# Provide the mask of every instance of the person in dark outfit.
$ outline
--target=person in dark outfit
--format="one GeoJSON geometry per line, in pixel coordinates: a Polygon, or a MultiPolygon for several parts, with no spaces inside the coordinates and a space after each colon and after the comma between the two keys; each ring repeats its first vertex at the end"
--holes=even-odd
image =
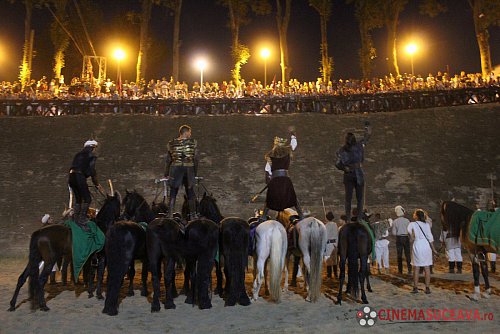
{"type": "Polygon", "coordinates": [[[104,195],[104,189],[98,182],[96,170],[95,166],[97,158],[94,154],[94,150],[98,145],[97,141],[93,140],[87,140],[84,145],[84,149],[77,153],[73,159],[69,172],[69,178],[68,182],[69,186],[73,192],[75,197],[74,211],[73,215],[75,223],[81,227],[84,231],[89,231],[87,224],[88,221],[87,214],[89,208],[92,200],[86,178],[91,177],[93,183],[100,193],[104,195]]]}
{"type": "Polygon", "coordinates": [[[165,176],[169,178],[170,189],[169,210],[169,218],[173,217],[175,207],[176,197],[180,186],[184,185],[188,200],[190,215],[187,219],[192,220],[198,217],[196,210],[196,198],[194,190],[195,178],[197,174],[198,158],[197,141],[191,138],[191,128],[187,125],[182,125],[179,129],[179,137],[170,141],[167,146],[168,152],[166,159],[166,165],[165,176]]]}
{"type": "Polygon", "coordinates": [[[292,134],[290,145],[286,139],[275,137],[273,149],[264,156],[270,165],[270,180],[269,178],[266,199],[266,203],[260,221],[263,221],[264,217],[266,217],[269,210],[282,211],[288,208],[295,207],[300,219],[303,219],[303,214],[298,202],[294,188],[291,180],[288,176],[288,171],[292,155],[292,147],[296,147],[296,138],[294,134],[292,134]]]}
{"type": "Polygon", "coordinates": [[[372,129],[368,121],[366,121],[364,138],[358,142],[357,142],[354,134],[350,132],[346,134],[345,143],[337,152],[337,168],[342,169],[344,173],[343,180],[345,191],[345,213],[348,221],[350,221],[351,215],[351,202],[354,189],[356,192],[357,208],[357,212],[363,212],[364,200],[364,173],[362,168],[362,164],[364,160],[364,147],[368,141],[372,133],[372,129]]]}

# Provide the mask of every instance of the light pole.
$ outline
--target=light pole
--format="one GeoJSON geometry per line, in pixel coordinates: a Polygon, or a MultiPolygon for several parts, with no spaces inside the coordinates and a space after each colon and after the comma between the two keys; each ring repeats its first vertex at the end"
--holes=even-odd
{"type": "Polygon", "coordinates": [[[406,45],[406,51],[410,56],[411,65],[411,69],[412,77],[414,76],[414,54],[416,53],[417,49],[417,45],[413,43],[406,45]]]}
{"type": "Polygon", "coordinates": [[[121,49],[116,49],[114,52],[114,57],[117,61],[117,80],[119,95],[121,96],[122,91],[121,72],[120,65],[121,61],[125,58],[125,52],[121,49]]]}
{"type": "Polygon", "coordinates": [[[200,71],[200,93],[203,93],[204,91],[203,78],[203,74],[204,70],[206,67],[207,63],[205,59],[198,59],[196,63],[196,65],[200,71]]]}
{"type": "Polygon", "coordinates": [[[261,56],[264,60],[264,84],[265,82],[264,87],[265,89],[267,86],[267,59],[269,58],[270,54],[270,50],[266,48],[265,48],[261,50],[261,56]]]}

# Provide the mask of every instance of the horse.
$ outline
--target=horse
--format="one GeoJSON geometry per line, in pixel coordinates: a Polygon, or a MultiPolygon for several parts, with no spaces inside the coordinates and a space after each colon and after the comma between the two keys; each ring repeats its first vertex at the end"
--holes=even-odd
{"type": "Polygon", "coordinates": [[[200,214],[205,217],[215,222],[219,225],[220,232],[219,239],[219,261],[216,261],[217,285],[217,289],[221,297],[223,296],[222,289],[222,273],[220,267],[220,258],[224,256],[224,272],[226,279],[224,292],[226,297],[225,306],[234,306],[237,302],[243,306],[250,305],[250,300],[246,292],[245,285],[245,270],[248,261],[249,225],[245,220],[234,217],[223,218],[217,205],[215,200],[212,196],[205,193],[199,204],[200,214]]]}
{"type": "Polygon", "coordinates": [[[285,263],[286,268],[285,281],[285,289],[288,290],[288,270],[291,256],[293,256],[292,281],[290,285],[296,287],[297,285],[296,280],[300,264],[300,260],[302,253],[299,247],[297,230],[294,224],[300,219],[296,211],[290,208],[285,209],[285,210],[278,212],[276,219],[283,225],[287,233],[288,245],[286,258],[285,263]]]}
{"type": "Polygon", "coordinates": [[[303,264],[303,272],[305,276],[306,287],[308,294],[306,299],[307,301],[316,302],[321,294],[322,272],[322,258],[323,252],[326,246],[327,238],[326,227],[321,221],[313,217],[308,217],[299,221],[295,227],[298,231],[299,237],[299,248],[302,254],[303,264]]]}
{"type": "Polygon", "coordinates": [[[113,316],[118,314],[118,299],[120,290],[124,276],[128,271],[129,286],[127,296],[134,296],[133,281],[135,274],[135,260],[138,259],[142,260],[142,283],[141,296],[148,296],[147,285],[148,266],[146,250],[146,232],[144,227],[138,223],[149,224],[155,217],[155,216],[149,205],[143,197],[135,191],[129,192],[127,189],[125,198],[123,200],[124,211],[123,216],[126,220],[118,221],[109,228],[106,234],[105,251],[106,257],[108,261],[108,276],[107,291],[103,313],[113,316]]]}
{"type": "Polygon", "coordinates": [[[187,278],[191,284],[185,302],[193,305],[198,301],[199,309],[207,309],[212,307],[208,292],[211,272],[216,254],[218,238],[218,227],[213,221],[201,218],[189,222],[185,229],[185,235],[182,234],[178,220],[167,218],[157,218],[148,225],[147,232],[147,251],[153,283],[153,299],[150,312],[158,312],[160,308],[160,281],[157,264],[163,261],[164,265],[164,277],[166,293],[164,305],[166,309],[176,309],[171,286],[175,286],[175,262],[182,256],[185,260],[188,274],[187,278]]]}
{"type": "MultiPolygon", "coordinates": [[[[119,193],[115,191],[114,196],[107,195],[104,204],[97,214],[95,218],[96,225],[100,228],[105,235],[111,225],[118,220],[121,213],[120,210],[121,201],[119,193]]],[[[97,299],[104,299],[102,292],[102,285],[106,263],[105,249],[104,249],[94,254],[94,257],[97,263],[97,282],[95,290],[97,299]]],[[[94,270],[94,266],[91,264],[88,279],[88,296],[89,298],[93,297],[94,287],[93,288],[94,270]]]]}
{"type": "MultiPolygon", "coordinates": [[[[63,285],[67,285],[67,270],[68,264],[72,262],[72,233],[70,228],[64,224],[53,224],[44,227],[32,233],[30,240],[28,264],[20,276],[13,296],[10,302],[10,306],[9,311],[15,311],[17,298],[20,290],[29,276],[30,279],[29,284],[29,296],[32,301],[32,307],[35,308],[38,306],[40,310],[45,311],[51,310],[47,307],[44,295],[44,288],[48,277],[55,263],[62,264],[62,268],[61,272],[63,285]],[[44,265],[43,270],[39,274],[39,263],[44,260],[44,265]]],[[[108,196],[105,201],[101,210],[103,212],[102,219],[107,221],[105,213],[112,211],[112,208],[116,207],[117,196],[108,196]]],[[[62,220],[64,221],[69,217],[70,210],[66,210],[62,220]]]]}
{"type": "Polygon", "coordinates": [[[491,294],[491,290],[489,282],[487,264],[485,258],[485,254],[492,251],[497,252],[493,249],[486,249],[485,245],[481,245],[471,240],[467,235],[470,228],[471,218],[474,212],[474,211],[464,206],[452,201],[445,201],[441,203],[440,210],[441,219],[443,230],[449,231],[449,236],[455,238],[460,238],[462,246],[468,250],[472,265],[474,284],[474,293],[470,298],[475,301],[478,301],[481,295],[479,280],[481,271],[485,284],[485,291],[482,296],[488,299],[491,294]],[[482,255],[483,260],[480,259],[480,255],[482,255]]]}
{"type": "Polygon", "coordinates": [[[361,299],[363,304],[369,304],[365,293],[364,282],[365,278],[367,279],[368,291],[372,291],[368,279],[368,256],[373,250],[371,237],[369,233],[363,225],[357,222],[351,222],[343,225],[339,230],[339,239],[338,252],[340,259],[340,284],[337,299],[337,303],[341,306],[342,298],[342,290],[345,279],[345,264],[348,259],[348,273],[349,277],[348,286],[348,291],[353,297],[357,299],[359,294],[359,286],[361,286],[361,299]],[[358,259],[360,262],[360,267],[358,272],[358,259]]]}
{"type": "Polygon", "coordinates": [[[270,295],[272,300],[279,304],[281,297],[281,292],[280,285],[282,277],[282,272],[285,266],[285,259],[287,248],[287,236],[286,231],[282,224],[275,220],[267,220],[257,226],[255,231],[256,247],[254,258],[254,271],[253,298],[256,302],[261,287],[264,276],[264,272],[266,261],[270,257],[270,295]]]}

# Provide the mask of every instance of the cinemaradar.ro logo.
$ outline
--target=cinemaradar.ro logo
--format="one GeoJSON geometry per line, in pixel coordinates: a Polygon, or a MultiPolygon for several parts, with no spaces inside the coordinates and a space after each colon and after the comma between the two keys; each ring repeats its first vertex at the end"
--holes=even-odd
{"type": "Polygon", "coordinates": [[[370,327],[374,325],[377,319],[377,312],[369,307],[367,306],[366,306],[361,309],[357,311],[357,319],[359,324],[364,327],[370,327]]]}

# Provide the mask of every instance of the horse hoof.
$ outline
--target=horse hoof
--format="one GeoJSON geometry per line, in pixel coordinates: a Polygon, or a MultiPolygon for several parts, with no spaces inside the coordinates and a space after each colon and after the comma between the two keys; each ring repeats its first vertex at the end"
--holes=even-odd
{"type": "Polygon", "coordinates": [[[10,306],[8,310],[10,312],[12,312],[16,310],[15,306],[10,306]]]}
{"type": "Polygon", "coordinates": [[[363,301],[362,299],[362,304],[369,304],[369,303],[365,298],[363,301]]]}
{"type": "Polygon", "coordinates": [[[212,308],[212,305],[210,301],[204,303],[200,303],[199,308],[202,309],[208,309],[212,308]]]}
{"type": "Polygon", "coordinates": [[[269,296],[270,294],[269,290],[265,290],[265,296],[269,296]]]}
{"type": "Polygon", "coordinates": [[[242,306],[249,306],[251,303],[250,298],[249,300],[248,296],[244,296],[246,297],[240,298],[239,303],[242,306]]]}
{"type": "Polygon", "coordinates": [[[93,293],[89,293],[88,296],[89,299],[94,297],[94,294],[93,293]]]}
{"type": "Polygon", "coordinates": [[[95,297],[99,300],[103,300],[104,298],[102,294],[100,294],[95,297]]]}
{"type": "Polygon", "coordinates": [[[146,297],[148,296],[148,292],[146,291],[141,291],[141,296],[146,297]]]}
{"type": "Polygon", "coordinates": [[[42,306],[41,305],[40,310],[45,312],[50,310],[50,308],[49,308],[45,305],[46,306],[42,306]]]}
{"type": "Polygon", "coordinates": [[[370,288],[366,290],[369,292],[372,293],[374,291],[370,288]]]}
{"type": "Polygon", "coordinates": [[[194,302],[193,303],[193,298],[191,297],[186,297],[185,302],[187,304],[193,304],[194,302]]]}
{"type": "Polygon", "coordinates": [[[118,310],[116,309],[112,309],[104,308],[104,310],[102,310],[102,313],[106,314],[110,316],[114,316],[118,314],[118,310]]]}
{"type": "Polygon", "coordinates": [[[221,288],[217,288],[214,290],[214,294],[217,295],[221,296],[222,298],[223,290],[221,288]]]}
{"type": "Polygon", "coordinates": [[[224,306],[226,307],[227,306],[234,306],[236,305],[236,301],[232,299],[231,300],[229,299],[227,300],[226,301],[224,306]]]}
{"type": "Polygon", "coordinates": [[[168,302],[167,301],[164,305],[165,309],[176,309],[176,306],[174,302],[172,301],[168,302]]]}
{"type": "Polygon", "coordinates": [[[481,297],[477,294],[472,294],[470,298],[471,300],[475,301],[479,301],[479,297],[481,297]]]}

